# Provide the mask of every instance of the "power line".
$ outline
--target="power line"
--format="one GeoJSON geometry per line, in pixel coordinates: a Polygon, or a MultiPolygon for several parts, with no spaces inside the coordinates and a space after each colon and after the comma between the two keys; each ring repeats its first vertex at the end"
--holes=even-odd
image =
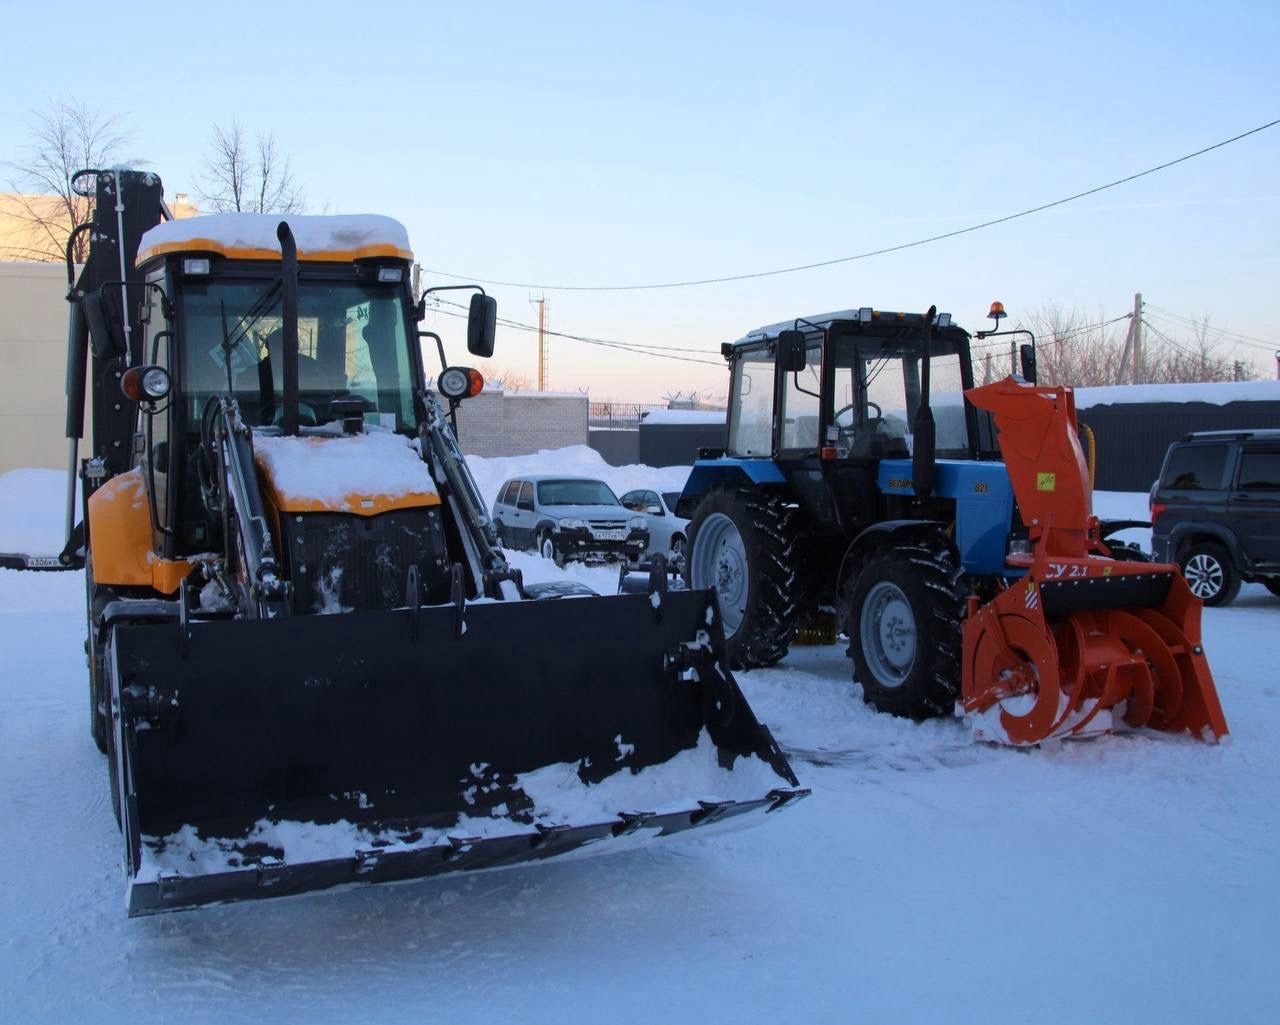
{"type": "Polygon", "coordinates": [[[1197,321],[1192,318],[1177,314],[1150,303],[1145,303],[1147,307],[1157,312],[1157,316],[1176,324],[1196,329],[1200,329],[1237,340],[1242,344],[1254,343],[1251,347],[1263,349],[1267,351],[1273,351],[1278,347],[1276,342],[1269,342],[1263,339],[1222,328],[1214,327],[1206,321],[1197,321]]]}
{"type": "Polygon", "coordinates": [[[445,277],[474,281],[488,285],[551,291],[637,291],[709,285],[775,276],[822,268],[901,251],[960,236],[1021,218],[1088,197],[1172,167],[1244,139],[1280,124],[1279,118],[1229,138],[1144,170],[1072,195],[1004,216],[933,236],[844,257],[772,270],[674,282],[625,285],[553,285],[495,280],[434,270],[427,272],[445,277]]]}
{"type": "MultiPolygon", "coordinates": [[[[1037,338],[1037,344],[1046,344],[1050,342],[1062,342],[1078,335],[1104,327],[1133,317],[1133,312],[1127,312],[1121,315],[1095,323],[1080,326],[1061,334],[1053,334],[1043,339],[1037,338]]],[[[998,342],[984,342],[970,346],[971,351],[981,350],[991,348],[1007,348],[1008,342],[1002,341],[998,342]]]]}
{"type": "MultiPolygon", "coordinates": [[[[635,344],[597,339],[560,332],[545,330],[546,334],[582,343],[615,349],[636,355],[653,357],[724,368],[724,362],[704,360],[641,348],[635,344]]],[[[500,318],[499,323],[503,326],[517,330],[537,332],[537,326],[500,318]]],[[[468,315],[438,308],[435,312],[459,319],[465,319],[468,315]]],[[[688,350],[701,352],[703,350],[688,350]]]]}

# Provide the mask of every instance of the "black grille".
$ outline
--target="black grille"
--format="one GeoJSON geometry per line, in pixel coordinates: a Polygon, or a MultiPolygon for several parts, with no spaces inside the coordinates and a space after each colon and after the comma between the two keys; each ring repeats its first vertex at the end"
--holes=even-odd
{"type": "Polygon", "coordinates": [[[409,566],[417,566],[422,602],[439,603],[449,598],[449,569],[447,552],[439,506],[394,511],[368,517],[339,513],[281,513],[285,552],[283,558],[293,584],[293,610],[299,614],[397,608],[408,604],[406,589],[409,566]]]}

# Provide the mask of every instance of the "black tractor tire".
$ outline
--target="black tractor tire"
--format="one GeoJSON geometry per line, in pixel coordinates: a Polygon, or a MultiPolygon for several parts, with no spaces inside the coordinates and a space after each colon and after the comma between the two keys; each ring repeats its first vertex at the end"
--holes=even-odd
{"type": "Polygon", "coordinates": [[[106,589],[98,586],[94,581],[91,556],[87,556],[85,568],[86,592],[86,625],[87,633],[85,647],[89,673],[89,697],[91,737],[99,751],[104,754],[108,753],[107,735],[110,719],[108,708],[108,697],[105,691],[105,677],[102,647],[96,642],[97,632],[97,623],[103,609],[112,596],[106,589]]]}
{"type": "Polygon", "coordinates": [[[846,629],[855,682],[861,684],[864,701],[878,711],[916,720],[952,714],[961,684],[961,657],[965,594],[956,560],[944,543],[914,542],[884,546],[872,553],[848,584],[846,629]]]}
{"type": "Polygon", "coordinates": [[[1229,605],[1238,595],[1242,581],[1239,573],[1225,547],[1213,542],[1199,542],[1189,546],[1179,559],[1179,566],[1193,594],[1201,600],[1205,606],[1216,607],[1229,605]]]}
{"type": "Polygon", "coordinates": [[[699,503],[689,523],[684,575],[688,587],[716,589],[720,600],[728,662],[733,670],[772,666],[785,657],[796,634],[799,609],[793,597],[797,582],[795,559],[797,509],[788,505],[780,494],[755,489],[722,487],[712,490],[699,503]],[[732,523],[740,550],[713,580],[710,566],[717,558],[706,545],[724,546],[728,531],[724,519],[732,523]],[[725,612],[725,600],[732,600],[736,607],[725,612]],[[722,577],[731,577],[733,582],[722,582],[722,577]]]}
{"type": "Polygon", "coordinates": [[[1265,587],[1274,595],[1280,597],[1280,578],[1275,577],[1272,577],[1261,580],[1265,587]]]}

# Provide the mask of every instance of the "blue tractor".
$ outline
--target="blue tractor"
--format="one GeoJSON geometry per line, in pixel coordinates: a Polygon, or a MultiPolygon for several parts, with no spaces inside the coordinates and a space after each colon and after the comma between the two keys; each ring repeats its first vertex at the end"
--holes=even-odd
{"type": "MultiPolygon", "coordinates": [[[[721,348],[732,373],[725,449],[702,449],[675,511],[691,520],[686,574],[693,588],[714,588],[718,594],[731,663],[736,669],[769,666],[784,658],[800,627],[827,619],[848,635],[854,676],[875,709],[917,719],[952,712],[960,689],[962,627],[970,595],[987,600],[1022,570],[1008,565],[1007,555],[1028,544],[990,415],[965,401],[962,393],[974,387],[969,334],[944,314],[893,313],[864,308],[772,324],[721,348]]],[[[1034,349],[1022,347],[1022,378],[1034,381],[1034,349]]]]}

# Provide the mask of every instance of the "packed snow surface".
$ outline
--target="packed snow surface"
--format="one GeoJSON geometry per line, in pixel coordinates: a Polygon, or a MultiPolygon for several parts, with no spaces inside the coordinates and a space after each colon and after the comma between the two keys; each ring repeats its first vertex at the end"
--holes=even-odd
{"type": "Polygon", "coordinates": [[[148,251],[161,246],[181,245],[196,250],[209,243],[216,249],[250,249],[280,252],[277,230],[282,220],[287,221],[293,234],[300,256],[325,253],[347,253],[373,246],[386,246],[402,252],[406,258],[412,258],[407,231],[397,220],[381,215],[321,215],[237,213],[224,213],[166,221],[148,230],[142,237],[139,248],[139,262],[147,258],[148,251]]]}
{"type": "Polygon", "coordinates": [[[427,467],[409,439],[391,432],[371,431],[363,434],[327,437],[254,435],[254,454],[283,498],[299,501],[318,501],[336,506],[349,496],[398,498],[407,495],[438,494],[427,467]]]}
{"type": "MultiPolygon", "coordinates": [[[[1219,746],[1143,731],[1019,750],[971,743],[965,723],[947,718],[918,724],[875,714],[863,703],[842,646],[798,647],[776,668],[736,674],[755,712],[770,726],[812,797],[744,832],[649,847],[619,855],[129,920],[123,909],[120,838],[111,814],[105,762],[87,735],[82,576],[0,572],[0,699],[0,1020],[19,1022],[349,1023],[470,1022],[909,1022],[1268,1023],[1276,1021],[1280,987],[1274,953],[1280,942],[1280,680],[1280,599],[1250,584],[1231,607],[1204,610],[1205,646],[1232,732],[1219,746]]],[[[507,460],[474,460],[488,501],[505,476],[532,470],[601,477],[617,489],[659,484],[669,473],[634,467],[588,473],[585,455],[573,449],[507,460]]],[[[608,591],[617,571],[571,565],[563,571],[529,552],[510,556],[531,580],[576,579],[608,591]]],[[[1099,513],[1145,518],[1146,495],[1099,495],[1099,513]]],[[[24,526],[8,512],[0,523],[0,548],[24,526]]]]}

